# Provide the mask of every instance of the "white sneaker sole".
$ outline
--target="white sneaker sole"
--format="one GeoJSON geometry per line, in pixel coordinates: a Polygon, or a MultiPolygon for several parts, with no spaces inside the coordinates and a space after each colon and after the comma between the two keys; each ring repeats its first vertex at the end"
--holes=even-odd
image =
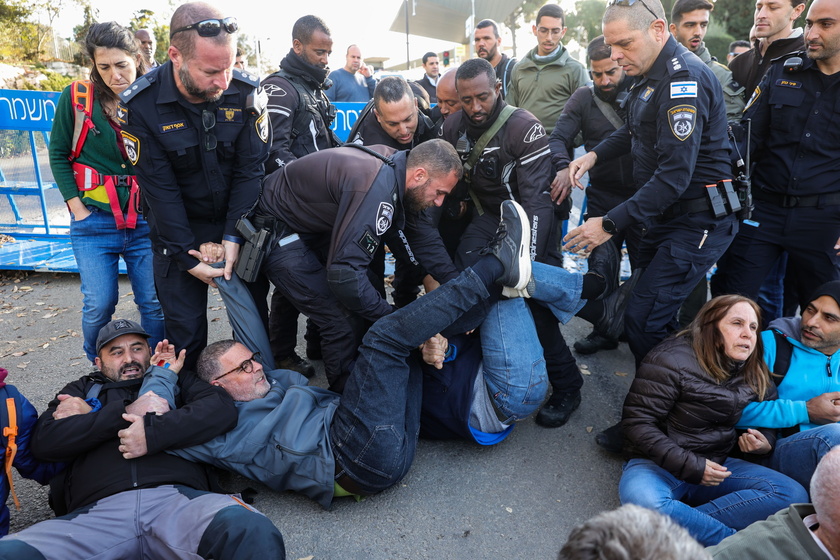
{"type": "Polygon", "coordinates": [[[531,258],[530,254],[531,232],[530,223],[524,210],[518,202],[514,201],[510,201],[516,209],[523,234],[521,240],[517,257],[517,263],[520,273],[519,282],[514,286],[507,286],[514,291],[519,292],[526,289],[531,277],[531,258]]]}

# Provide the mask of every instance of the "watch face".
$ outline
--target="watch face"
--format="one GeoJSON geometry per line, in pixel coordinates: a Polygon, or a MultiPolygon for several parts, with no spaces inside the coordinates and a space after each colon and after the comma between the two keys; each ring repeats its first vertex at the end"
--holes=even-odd
{"type": "Polygon", "coordinates": [[[611,234],[615,232],[616,228],[615,223],[610,219],[605,216],[602,220],[602,227],[604,231],[611,234]]]}

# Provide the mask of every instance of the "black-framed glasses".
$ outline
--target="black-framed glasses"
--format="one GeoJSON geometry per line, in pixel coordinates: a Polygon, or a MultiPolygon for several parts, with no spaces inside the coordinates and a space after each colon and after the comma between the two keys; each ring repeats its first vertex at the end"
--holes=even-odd
{"type": "Polygon", "coordinates": [[[247,373],[252,373],[254,369],[254,362],[261,363],[261,357],[259,352],[255,352],[250,358],[245,360],[238,366],[225,373],[214,379],[216,381],[222,378],[231,374],[240,372],[247,373]]]}
{"type": "Polygon", "coordinates": [[[170,39],[179,32],[195,29],[200,36],[205,37],[214,37],[220,34],[223,28],[227,33],[232,34],[237,32],[239,28],[237,19],[233,17],[228,17],[223,19],[207,19],[175,30],[170,33],[170,39]]]}
{"type": "Polygon", "coordinates": [[[648,5],[642,0],[610,0],[608,6],[616,5],[629,7],[633,5],[638,1],[645,7],[650,14],[654,16],[655,20],[660,19],[648,5]]]}
{"type": "Polygon", "coordinates": [[[217,148],[217,138],[210,131],[215,127],[216,121],[215,115],[212,111],[204,110],[202,112],[202,124],[205,132],[204,143],[204,147],[206,151],[211,151],[217,148]]]}

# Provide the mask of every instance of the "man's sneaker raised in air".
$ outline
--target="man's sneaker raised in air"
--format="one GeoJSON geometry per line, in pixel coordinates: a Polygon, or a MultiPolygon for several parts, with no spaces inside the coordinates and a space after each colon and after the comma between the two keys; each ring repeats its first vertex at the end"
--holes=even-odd
{"type": "Polygon", "coordinates": [[[481,254],[491,253],[499,259],[504,267],[504,274],[496,282],[511,289],[515,292],[526,290],[531,277],[530,238],[530,224],[523,208],[513,200],[504,200],[501,205],[501,220],[494,237],[486,247],[482,249],[481,254]]]}
{"type": "Polygon", "coordinates": [[[301,357],[295,353],[277,362],[276,367],[279,369],[283,369],[295,371],[301,374],[307,378],[311,378],[316,374],[315,369],[309,361],[301,357]]]}

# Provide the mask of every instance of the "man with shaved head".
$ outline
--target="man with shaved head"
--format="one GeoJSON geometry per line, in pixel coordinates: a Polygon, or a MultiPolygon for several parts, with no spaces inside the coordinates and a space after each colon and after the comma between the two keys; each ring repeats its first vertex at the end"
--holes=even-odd
{"type": "Polygon", "coordinates": [[[332,87],[326,89],[326,94],[331,102],[355,102],[366,103],[373,97],[376,81],[372,75],[372,69],[363,62],[360,48],[354,44],[349,46],[346,52],[346,65],[330,73],[329,77],[332,82],[332,87]]]}

